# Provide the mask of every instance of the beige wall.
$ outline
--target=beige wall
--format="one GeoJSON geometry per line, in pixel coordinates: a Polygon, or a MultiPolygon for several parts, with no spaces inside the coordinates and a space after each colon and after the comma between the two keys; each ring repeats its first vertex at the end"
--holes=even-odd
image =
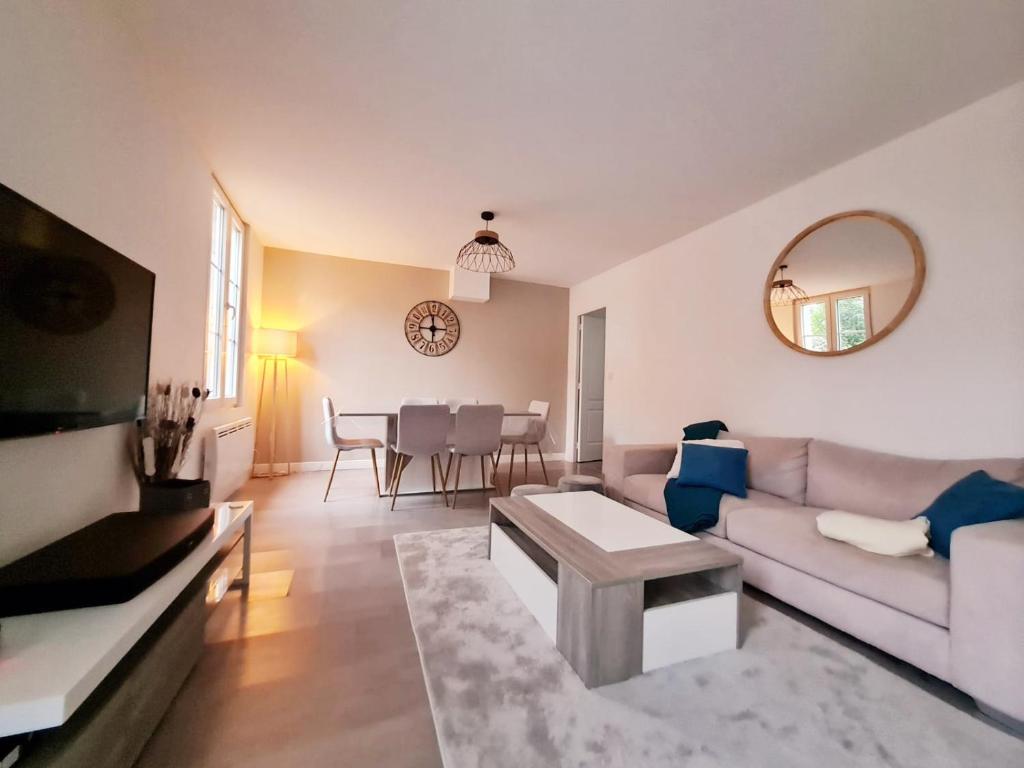
{"type": "MultiPolygon", "coordinates": [[[[568,289],[506,280],[492,280],[491,300],[486,303],[448,302],[459,316],[463,330],[457,348],[442,357],[428,358],[414,351],[404,338],[403,321],[410,307],[425,299],[447,300],[448,271],[399,266],[268,248],[264,253],[263,325],[299,330],[299,355],[289,366],[291,398],[285,426],[279,436],[276,461],[315,462],[334,458],[323,437],[321,396],[332,395],[339,410],[395,410],[402,396],[475,397],[483,403],[502,403],[508,408],[525,408],[532,399],[550,401],[553,441],[545,442],[544,452],[563,452],[567,347],[564,329],[568,320],[568,289]]],[[[366,434],[379,428],[375,423],[346,422],[341,426],[351,434],[366,434]]],[[[267,462],[266,419],[261,424],[258,462],[267,462]]],[[[350,458],[366,460],[365,454],[350,458]]]]}
{"type": "Polygon", "coordinates": [[[686,423],[720,417],[733,429],[762,434],[815,436],[881,450],[931,457],[1024,455],[1024,358],[1015,310],[1024,306],[1024,216],[1024,130],[1024,81],[572,288],[568,336],[572,361],[576,315],[607,306],[605,444],[676,440],[686,423]],[[795,233],[827,214],[864,207],[889,212],[906,221],[921,237],[928,270],[920,300],[903,325],[877,345],[847,356],[817,359],[788,349],[772,335],[762,312],[763,283],[773,260],[795,233]]]}
{"type": "MultiPolygon", "coordinates": [[[[210,231],[212,177],[206,161],[151,98],[148,86],[138,78],[140,68],[132,40],[101,3],[23,2],[0,4],[0,70],[8,74],[0,78],[0,181],[156,273],[151,378],[198,379],[202,378],[210,231]]],[[[0,563],[9,561],[108,514],[137,507],[137,490],[127,456],[128,426],[114,426],[58,435],[0,441],[0,563]]],[[[233,408],[218,415],[226,421],[233,408]]]]}

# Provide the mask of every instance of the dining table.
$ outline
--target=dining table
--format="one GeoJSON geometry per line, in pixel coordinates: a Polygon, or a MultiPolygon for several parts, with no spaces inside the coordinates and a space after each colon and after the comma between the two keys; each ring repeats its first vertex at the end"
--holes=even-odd
{"type": "MultiPolygon", "coordinates": [[[[397,441],[399,411],[395,410],[374,411],[344,411],[336,414],[336,420],[357,420],[348,425],[339,425],[339,432],[345,436],[376,437],[385,443],[386,459],[381,484],[381,497],[390,496],[388,484],[397,460],[393,447],[397,441]],[[383,424],[370,425],[366,422],[371,419],[384,420],[383,424]]],[[[410,462],[402,472],[399,496],[434,492],[435,486],[430,460],[420,457],[410,462]]],[[[481,472],[475,461],[464,464],[459,481],[460,493],[469,490],[494,490],[494,485],[489,464],[484,467],[485,476],[481,477],[481,472]]],[[[505,410],[504,419],[538,417],[542,414],[525,410],[505,410]]],[[[451,415],[451,427],[454,428],[456,414],[453,408],[451,415]]],[[[448,456],[442,456],[442,469],[448,465],[448,456]]],[[[435,490],[440,491],[440,484],[435,490]]]]}

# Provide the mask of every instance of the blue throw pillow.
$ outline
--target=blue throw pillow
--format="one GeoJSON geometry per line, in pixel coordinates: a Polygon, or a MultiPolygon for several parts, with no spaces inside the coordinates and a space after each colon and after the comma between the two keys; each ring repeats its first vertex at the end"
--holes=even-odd
{"type": "Polygon", "coordinates": [[[747,497],[746,482],[748,453],[746,449],[705,445],[694,445],[688,444],[683,451],[681,469],[676,485],[710,487],[743,498],[747,497]]]}
{"type": "Polygon", "coordinates": [[[986,471],[978,470],[959,480],[942,493],[921,515],[930,521],[931,548],[942,556],[949,558],[953,532],[959,527],[963,526],[1024,517],[1024,488],[992,478],[986,471]]]}

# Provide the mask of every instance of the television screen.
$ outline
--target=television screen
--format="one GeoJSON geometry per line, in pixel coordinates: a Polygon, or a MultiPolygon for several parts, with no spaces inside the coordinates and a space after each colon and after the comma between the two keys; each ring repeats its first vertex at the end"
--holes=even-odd
{"type": "Polygon", "coordinates": [[[134,420],[144,412],[147,387],[155,274],[0,184],[0,439],[88,428],[134,420]]]}

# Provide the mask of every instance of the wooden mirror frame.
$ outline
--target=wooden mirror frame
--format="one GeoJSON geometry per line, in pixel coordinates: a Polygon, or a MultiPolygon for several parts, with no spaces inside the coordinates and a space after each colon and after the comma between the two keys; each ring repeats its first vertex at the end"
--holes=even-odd
{"type": "Polygon", "coordinates": [[[763,308],[768,325],[777,338],[788,347],[800,353],[818,357],[837,356],[851,354],[869,347],[888,336],[901,324],[915,305],[922,290],[926,271],[923,247],[916,233],[901,220],[888,214],[870,210],[854,210],[834,214],[817,221],[803,230],[790,241],[775,260],[765,282],[763,301],[763,308]],[[845,218],[875,218],[896,227],[906,240],[913,254],[915,271],[911,289],[902,307],[887,325],[862,343],[845,350],[814,351],[805,348],[787,338],[776,325],[771,309],[771,287],[779,268],[787,259],[794,248],[808,236],[817,230],[831,223],[845,218]]]}

